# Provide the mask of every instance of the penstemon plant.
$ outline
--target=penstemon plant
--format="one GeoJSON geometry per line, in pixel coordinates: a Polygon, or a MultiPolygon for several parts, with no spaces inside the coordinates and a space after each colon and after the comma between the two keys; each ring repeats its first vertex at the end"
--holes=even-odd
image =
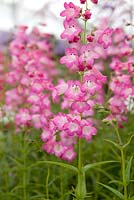
{"type": "MultiPolygon", "coordinates": [[[[39,198],[52,199],[49,189],[51,176],[50,165],[56,165],[69,170],[76,175],[77,179],[73,189],[71,187],[71,195],[69,198],[80,200],[84,200],[89,198],[100,199],[104,197],[108,200],[112,198],[107,192],[113,193],[115,199],[130,200],[134,200],[134,194],[131,188],[132,183],[131,174],[133,155],[128,155],[127,151],[133,139],[133,133],[127,133],[126,124],[129,120],[129,115],[134,113],[134,56],[133,37],[128,36],[122,28],[111,28],[109,25],[109,20],[103,19],[101,23],[94,28],[89,26],[90,19],[94,17],[90,8],[93,3],[97,8],[98,0],[80,0],[80,6],[76,5],[72,2],[64,2],[64,9],[59,15],[64,18],[64,29],[61,35],[61,39],[66,39],[68,44],[64,56],[60,58],[60,64],[65,65],[70,74],[70,78],[60,79],[58,76],[58,72],[54,58],[54,54],[51,35],[42,33],[36,27],[28,34],[26,25],[18,28],[15,39],[11,42],[10,47],[11,63],[4,75],[4,79],[0,77],[5,86],[4,91],[5,98],[1,112],[0,122],[10,127],[10,122],[17,133],[22,133],[21,141],[22,143],[21,147],[22,161],[9,156],[18,166],[18,172],[21,168],[21,184],[17,187],[22,189],[22,199],[26,200],[39,198]],[[107,143],[114,146],[115,159],[103,159],[103,156],[97,163],[96,160],[91,163],[83,157],[85,148],[90,148],[94,141],[98,136],[94,137],[101,128],[107,133],[112,131],[112,139],[104,139],[107,143]],[[29,179],[30,171],[41,165],[48,165],[45,182],[45,194],[41,196],[39,193],[31,198],[28,193],[29,179]],[[28,143],[30,136],[33,131],[42,139],[42,152],[46,152],[44,160],[38,158],[36,162],[31,164],[28,157],[30,147],[28,143]],[[98,177],[97,188],[102,187],[105,191],[101,193],[99,197],[97,193],[92,195],[92,189],[88,192],[87,173],[97,168],[103,173],[112,181],[106,185],[101,179],[101,172],[98,177]],[[116,178],[99,167],[105,164],[119,168],[119,174],[116,178]],[[50,160],[46,159],[46,154],[55,156],[61,161],[50,160]],[[123,138],[125,134],[128,135],[127,141],[123,138]],[[115,131],[116,139],[113,135],[115,131]],[[53,109],[57,106],[56,111],[53,109]],[[109,185],[111,182],[114,186],[109,185]]],[[[61,200],[65,199],[64,188],[64,179],[62,171],[60,177],[61,200]]],[[[10,195],[8,183],[7,173],[5,173],[6,190],[10,200],[10,195]]],[[[6,140],[5,142],[4,159],[6,163],[6,140]]],[[[16,191],[16,187],[11,191],[16,191]]],[[[17,195],[16,198],[21,199],[17,195]]],[[[32,141],[36,144],[37,141],[32,141]]],[[[3,64],[1,68],[3,71],[3,64]]]]}
{"type": "MultiPolygon", "coordinates": [[[[60,80],[57,86],[54,87],[52,94],[53,102],[57,102],[61,103],[61,109],[66,109],[68,113],[57,113],[50,121],[47,128],[45,127],[41,136],[44,143],[43,148],[48,154],[54,154],[58,157],[64,160],[68,160],[70,163],[76,156],[76,151],[78,155],[78,166],[76,167],[71,166],[63,164],[66,167],[72,169],[77,172],[77,185],[74,191],[74,199],[84,200],[87,196],[86,183],[86,174],[87,170],[95,166],[111,162],[113,161],[103,161],[99,163],[84,165],[82,155],[84,139],[88,142],[90,142],[93,135],[96,135],[97,131],[95,127],[95,122],[93,118],[94,112],[94,106],[97,104],[103,104],[103,86],[107,79],[99,70],[95,64],[97,60],[104,56],[105,56],[105,51],[112,43],[111,36],[113,32],[113,29],[106,27],[101,30],[94,31],[94,33],[87,34],[87,23],[91,16],[91,12],[88,6],[88,1],[80,1],[80,3],[85,5],[85,8],[83,9],[71,2],[64,4],[65,10],[61,12],[60,16],[65,17],[64,24],[64,30],[61,35],[61,39],[67,39],[70,45],[66,50],[66,54],[60,60],[61,64],[65,64],[70,71],[75,74],[76,72],[79,76],[79,79],[75,80],[68,80],[66,83],[64,80],[60,80]],[[84,29],[78,24],[81,19],[84,24],[84,29]]],[[[97,1],[92,1],[92,3],[97,4],[97,1]]],[[[57,164],[62,166],[62,163],[57,163],[57,164]]]]}

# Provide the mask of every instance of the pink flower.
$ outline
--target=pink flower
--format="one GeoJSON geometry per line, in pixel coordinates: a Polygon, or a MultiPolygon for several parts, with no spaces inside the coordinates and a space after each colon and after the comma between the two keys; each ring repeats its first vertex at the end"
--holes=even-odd
{"type": "Polygon", "coordinates": [[[73,100],[79,99],[82,95],[83,97],[83,94],[81,90],[81,85],[80,81],[69,81],[68,84],[68,88],[65,93],[65,96],[69,98],[70,99],[75,99],[73,100]]]}
{"type": "Polygon", "coordinates": [[[72,49],[68,48],[66,50],[66,55],[61,58],[60,61],[61,64],[65,64],[70,70],[75,71],[73,70],[78,70],[78,66],[79,60],[78,53],[77,49],[73,48],[72,49]]]}
{"type": "Polygon", "coordinates": [[[42,125],[40,117],[41,119],[41,115],[39,114],[33,114],[31,117],[31,121],[33,125],[33,128],[34,126],[37,130],[38,129],[42,128],[42,125]]]}
{"type": "Polygon", "coordinates": [[[83,113],[85,111],[90,109],[90,105],[86,102],[82,100],[80,101],[75,101],[74,104],[73,102],[71,106],[72,110],[75,110],[79,112],[79,113],[83,113]]]}
{"type": "Polygon", "coordinates": [[[65,148],[66,147],[61,144],[63,143],[58,142],[57,141],[53,148],[54,152],[54,153],[57,157],[62,158],[60,157],[64,154],[65,148]]]}
{"type": "Polygon", "coordinates": [[[132,52],[132,48],[128,45],[130,44],[127,44],[124,40],[123,42],[119,44],[120,51],[120,55],[123,56],[127,56],[131,54],[132,52]]]}
{"type": "Polygon", "coordinates": [[[72,162],[76,156],[76,153],[75,153],[73,148],[71,146],[70,148],[66,148],[66,149],[63,154],[62,157],[63,160],[67,160],[68,162],[72,162]]]}
{"type": "Polygon", "coordinates": [[[77,119],[72,119],[70,118],[68,122],[68,123],[65,124],[65,130],[68,132],[69,136],[73,136],[80,135],[81,130],[80,123],[77,119]]]}
{"type": "Polygon", "coordinates": [[[60,16],[65,17],[66,17],[67,22],[68,21],[75,18],[79,17],[80,15],[81,8],[77,6],[76,6],[71,2],[67,4],[66,1],[64,4],[65,10],[60,13],[60,16]]]}
{"type": "Polygon", "coordinates": [[[76,139],[72,136],[71,138],[70,135],[66,132],[68,131],[63,130],[65,131],[61,131],[60,134],[61,141],[63,145],[68,147],[72,146],[76,143],[76,139]]]}
{"type": "Polygon", "coordinates": [[[84,120],[84,118],[81,122],[82,131],[81,136],[81,137],[86,139],[87,141],[91,141],[93,135],[96,135],[97,130],[96,129],[93,125],[94,125],[94,123],[92,119],[90,119],[84,120]]]}
{"type": "Polygon", "coordinates": [[[80,50],[80,55],[79,60],[80,64],[84,66],[86,68],[91,69],[94,62],[94,59],[98,58],[98,54],[94,52],[91,45],[89,44],[85,45],[83,45],[80,50]]]}
{"type": "Polygon", "coordinates": [[[64,24],[65,29],[61,35],[61,38],[64,39],[68,39],[69,42],[73,42],[76,36],[77,38],[78,36],[82,31],[82,30],[78,25],[76,21],[72,19],[73,20],[67,21],[65,19],[64,24]]]}
{"type": "Polygon", "coordinates": [[[28,103],[34,104],[38,104],[40,101],[40,96],[36,93],[31,93],[27,99],[28,103]]]}
{"type": "Polygon", "coordinates": [[[86,139],[87,141],[91,141],[93,135],[96,135],[97,130],[96,129],[96,128],[90,125],[84,125],[82,128],[82,137],[86,139]]]}
{"type": "Polygon", "coordinates": [[[46,151],[46,152],[50,154],[54,154],[54,149],[53,149],[55,144],[57,143],[52,139],[53,140],[48,140],[48,141],[44,143],[42,149],[46,151]]]}
{"type": "Polygon", "coordinates": [[[81,91],[88,92],[92,95],[96,92],[101,89],[101,85],[99,84],[97,84],[96,78],[92,76],[88,76],[88,75],[84,77],[84,81],[81,89],[83,90],[81,91]]]}
{"type": "Polygon", "coordinates": [[[16,124],[21,126],[22,125],[27,125],[30,121],[32,119],[30,115],[29,110],[25,108],[26,109],[20,109],[18,113],[15,117],[15,120],[16,124]]]}
{"type": "Polygon", "coordinates": [[[54,102],[58,102],[59,100],[59,96],[64,94],[66,91],[68,87],[68,85],[64,80],[60,80],[57,86],[53,89],[52,94],[52,98],[54,102]]]}
{"type": "Polygon", "coordinates": [[[42,141],[45,142],[49,139],[51,138],[51,134],[49,130],[50,129],[44,128],[42,133],[41,136],[42,141]]]}
{"type": "Polygon", "coordinates": [[[58,129],[59,130],[63,130],[64,129],[64,125],[69,122],[68,121],[68,120],[66,116],[60,113],[52,119],[52,121],[56,126],[58,129]]]}
{"type": "Polygon", "coordinates": [[[114,31],[113,37],[113,41],[116,43],[118,43],[124,40],[125,38],[125,31],[124,33],[123,29],[119,28],[116,28],[114,31]]]}
{"type": "Polygon", "coordinates": [[[109,28],[106,28],[106,29],[102,31],[102,32],[98,38],[98,43],[103,45],[103,46],[105,49],[109,47],[111,44],[112,46],[112,38],[111,37],[113,33],[113,29],[109,28]]]}
{"type": "Polygon", "coordinates": [[[37,93],[41,93],[44,89],[43,85],[43,81],[41,80],[37,80],[35,79],[31,84],[31,91],[37,93]]]}

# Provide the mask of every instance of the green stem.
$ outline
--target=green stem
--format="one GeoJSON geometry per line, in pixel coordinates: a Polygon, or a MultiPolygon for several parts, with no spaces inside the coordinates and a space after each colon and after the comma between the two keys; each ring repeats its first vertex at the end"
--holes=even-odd
{"type": "Polygon", "coordinates": [[[80,189],[81,187],[81,183],[80,185],[81,181],[80,183],[81,177],[82,163],[82,140],[80,139],[78,139],[78,157],[79,155],[78,160],[78,176],[79,174],[78,179],[78,185],[80,189]]]}
{"type": "Polygon", "coordinates": [[[48,171],[46,179],[46,194],[47,200],[49,200],[49,193],[48,186],[49,182],[50,170],[48,166],[48,171]]]}
{"type": "Polygon", "coordinates": [[[121,148],[121,155],[122,169],[122,175],[123,179],[124,193],[124,200],[127,200],[127,187],[126,174],[125,160],[124,151],[124,150],[125,149],[121,148]]]}
{"type": "Polygon", "coordinates": [[[27,133],[22,133],[24,134],[23,137],[23,200],[27,200],[26,187],[26,149],[25,138],[25,134],[27,133]]]}
{"type": "Polygon", "coordinates": [[[84,44],[88,43],[87,42],[87,32],[86,34],[87,26],[87,21],[85,19],[84,28],[84,44]]]}
{"type": "Polygon", "coordinates": [[[122,141],[120,136],[118,128],[118,124],[116,125],[114,125],[114,126],[116,133],[119,143],[119,145],[122,145],[122,141]]]}
{"type": "Polygon", "coordinates": [[[81,186],[82,182],[81,180],[82,174],[82,143],[81,139],[78,139],[78,188],[77,195],[79,200],[81,199],[82,193],[82,184],[81,186]]]}
{"type": "MultiPolygon", "coordinates": [[[[85,174],[82,169],[83,166],[82,161],[82,142],[81,138],[78,138],[78,182],[76,190],[76,198],[79,200],[84,200],[86,196],[86,187],[85,174]]],[[[85,20],[84,23],[83,41],[84,44],[88,43],[87,42],[87,20],[85,20]]],[[[81,71],[80,76],[80,80],[82,84],[83,81],[83,75],[84,75],[81,71]]],[[[88,8],[88,1],[86,0],[86,11],[88,8]]],[[[82,116],[81,117],[82,119],[82,116]]]]}
{"type": "MultiPolygon", "coordinates": [[[[8,139],[5,133],[4,138],[4,160],[3,158],[4,162],[4,173],[5,183],[5,187],[7,195],[6,196],[7,200],[10,200],[10,196],[8,195],[9,191],[9,185],[8,172],[9,174],[8,169],[9,168],[6,157],[7,151],[6,153],[7,149],[7,143],[8,139]]],[[[3,132],[4,134],[4,129],[3,132]]]]}
{"type": "Polygon", "coordinates": [[[76,192],[76,199],[79,200],[84,200],[86,196],[86,187],[85,174],[82,169],[82,140],[80,139],[78,139],[78,182],[76,192]]]}
{"type": "Polygon", "coordinates": [[[115,126],[114,126],[118,140],[119,142],[121,155],[121,159],[122,173],[122,178],[124,190],[124,200],[127,200],[127,196],[128,196],[127,192],[127,188],[126,173],[125,158],[124,152],[124,148],[122,146],[122,142],[118,128],[118,125],[117,125],[115,126]]]}
{"type": "Polygon", "coordinates": [[[59,199],[64,200],[64,193],[63,180],[63,171],[61,171],[60,180],[60,184],[61,194],[61,198],[59,199]]]}

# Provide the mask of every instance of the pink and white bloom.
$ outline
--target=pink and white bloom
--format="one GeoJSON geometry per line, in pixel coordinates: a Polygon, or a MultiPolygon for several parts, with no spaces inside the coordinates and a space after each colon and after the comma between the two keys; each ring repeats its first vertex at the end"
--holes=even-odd
{"type": "Polygon", "coordinates": [[[79,36],[79,35],[82,31],[82,30],[75,20],[71,19],[73,20],[67,21],[65,19],[64,23],[64,27],[65,29],[61,35],[62,40],[63,39],[67,39],[70,43],[71,42],[75,41],[75,38],[79,36]]]}
{"type": "Polygon", "coordinates": [[[64,5],[65,10],[63,10],[60,14],[60,16],[65,17],[66,17],[67,22],[68,21],[72,19],[77,18],[80,16],[81,8],[73,4],[72,2],[68,3],[65,2],[64,5]]]}

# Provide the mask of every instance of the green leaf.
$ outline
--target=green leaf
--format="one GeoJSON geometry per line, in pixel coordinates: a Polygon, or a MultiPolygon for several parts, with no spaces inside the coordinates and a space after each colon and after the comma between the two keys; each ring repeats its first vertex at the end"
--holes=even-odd
{"type": "Polygon", "coordinates": [[[105,141],[111,143],[112,144],[119,149],[121,149],[121,146],[118,144],[110,140],[106,139],[105,140],[105,141]]]}
{"type": "Polygon", "coordinates": [[[129,183],[130,179],[130,174],[132,162],[133,156],[131,156],[128,162],[126,169],[126,177],[127,185],[129,183]]]}
{"type": "Polygon", "coordinates": [[[100,165],[111,163],[115,162],[119,162],[117,161],[101,161],[103,162],[99,162],[85,165],[82,170],[85,172],[90,169],[96,167],[100,165]]]}
{"type": "Polygon", "coordinates": [[[22,163],[19,163],[21,162],[17,159],[12,157],[13,156],[8,156],[8,158],[18,165],[21,166],[22,166],[22,163]]]}
{"type": "Polygon", "coordinates": [[[123,145],[123,148],[125,148],[129,145],[131,141],[134,136],[134,135],[131,135],[131,136],[127,143],[123,145]]]}
{"type": "Polygon", "coordinates": [[[45,164],[56,165],[70,170],[74,171],[78,173],[78,172],[77,168],[69,164],[64,163],[60,162],[50,161],[40,161],[36,162],[36,163],[31,165],[31,166],[28,167],[28,169],[34,167],[35,167],[41,164],[45,164]]]}
{"type": "Polygon", "coordinates": [[[98,182],[98,184],[102,185],[104,187],[113,193],[118,197],[123,200],[124,198],[122,194],[120,192],[113,188],[104,184],[98,182]]]}
{"type": "Polygon", "coordinates": [[[113,181],[109,181],[109,184],[113,183],[117,184],[122,185],[124,184],[120,181],[116,180],[111,180],[113,181]]]}

